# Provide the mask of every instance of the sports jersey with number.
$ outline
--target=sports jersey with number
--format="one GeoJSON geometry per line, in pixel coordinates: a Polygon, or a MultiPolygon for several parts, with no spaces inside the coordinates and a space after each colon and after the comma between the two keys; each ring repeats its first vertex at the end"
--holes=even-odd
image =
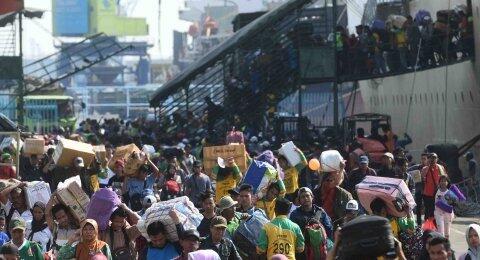
{"type": "Polygon", "coordinates": [[[304,249],[304,239],[300,227],[295,223],[290,220],[284,215],[279,215],[270,222],[264,225],[259,236],[257,248],[258,253],[267,253],[267,259],[269,259],[276,254],[282,254],[286,256],[291,260],[295,260],[295,252],[302,252],[304,249]]]}

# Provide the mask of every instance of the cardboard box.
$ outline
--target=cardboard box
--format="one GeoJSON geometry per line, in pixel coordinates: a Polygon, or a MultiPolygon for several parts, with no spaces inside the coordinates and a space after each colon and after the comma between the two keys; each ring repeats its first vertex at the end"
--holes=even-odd
{"type": "MultiPolygon", "coordinates": [[[[128,158],[125,164],[124,171],[125,174],[131,176],[133,176],[137,174],[139,168],[146,162],[146,158],[141,158],[138,156],[132,156],[128,158]]],[[[137,153],[136,153],[137,155],[139,154],[137,153]]]]}
{"type": "Polygon", "coordinates": [[[34,205],[37,201],[40,201],[46,204],[47,204],[51,196],[51,192],[49,184],[42,181],[35,181],[33,182],[29,182],[26,184],[28,185],[23,188],[25,192],[27,204],[30,210],[31,209],[32,209],[34,205]]]}
{"type": "Polygon", "coordinates": [[[97,159],[101,164],[102,168],[105,168],[107,165],[108,161],[106,158],[106,150],[105,145],[96,145],[98,146],[93,146],[93,150],[95,153],[97,159]]]}
{"type": "Polygon", "coordinates": [[[55,164],[59,166],[69,167],[73,166],[73,162],[76,157],[82,157],[84,161],[85,167],[90,166],[95,157],[95,153],[94,153],[92,145],[71,140],[65,139],[61,139],[57,145],[53,156],[55,164]]]}
{"type": "Polygon", "coordinates": [[[229,145],[219,146],[203,147],[203,159],[204,167],[206,174],[210,175],[212,174],[212,170],[217,163],[217,158],[220,157],[226,160],[230,157],[233,157],[237,165],[243,173],[246,171],[247,167],[246,155],[245,150],[245,146],[242,144],[231,144],[229,145]]]}
{"type": "Polygon", "coordinates": [[[109,167],[110,169],[114,169],[115,162],[118,160],[123,160],[126,162],[131,155],[132,153],[136,152],[140,153],[141,152],[139,148],[134,144],[129,144],[129,145],[117,147],[115,150],[115,152],[112,159],[110,160],[109,167]]]}
{"type": "Polygon", "coordinates": [[[40,155],[44,153],[45,145],[45,141],[42,139],[30,138],[26,138],[24,144],[24,152],[25,154],[34,155],[40,155]]]}
{"type": "Polygon", "coordinates": [[[61,203],[70,208],[71,212],[77,221],[81,222],[86,219],[86,210],[90,200],[86,193],[82,190],[81,185],[78,183],[80,177],[76,176],[66,180],[64,185],[58,185],[62,188],[57,188],[57,194],[61,203]],[[78,180],[70,181],[68,180],[77,178],[78,180]]]}

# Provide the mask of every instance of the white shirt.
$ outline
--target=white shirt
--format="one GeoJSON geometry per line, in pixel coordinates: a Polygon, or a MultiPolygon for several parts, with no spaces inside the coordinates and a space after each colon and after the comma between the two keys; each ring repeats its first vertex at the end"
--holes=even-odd
{"type": "MultiPolygon", "coordinates": [[[[11,220],[12,219],[17,218],[21,218],[26,222],[31,221],[33,220],[33,216],[30,210],[25,210],[21,215],[16,209],[13,213],[11,220]]],[[[12,209],[12,204],[10,200],[9,199],[6,205],[4,205],[5,211],[5,215],[6,213],[7,217],[10,212],[11,207],[12,209]]]]}
{"type": "MultiPolygon", "coordinates": [[[[50,241],[50,247],[53,243],[53,237],[51,232],[49,228],[47,226],[46,228],[33,234],[31,241],[34,241],[38,243],[42,246],[42,251],[45,253],[47,250],[47,245],[50,241]]],[[[29,239],[32,229],[32,221],[31,221],[26,222],[25,239],[29,239]]]]}

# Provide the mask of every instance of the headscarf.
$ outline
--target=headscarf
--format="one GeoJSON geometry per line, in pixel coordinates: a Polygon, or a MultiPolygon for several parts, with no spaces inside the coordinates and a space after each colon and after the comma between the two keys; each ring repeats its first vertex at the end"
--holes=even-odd
{"type": "Polygon", "coordinates": [[[188,259],[191,260],[219,260],[221,259],[218,254],[214,251],[210,249],[206,250],[199,250],[192,252],[191,251],[188,255],[188,259]]]}
{"type": "Polygon", "coordinates": [[[469,233],[471,229],[472,229],[477,232],[477,233],[480,237],[480,226],[477,224],[470,224],[467,229],[465,234],[467,243],[469,248],[467,254],[469,254],[472,260],[480,260],[480,246],[474,247],[469,243],[469,233]]]}
{"type": "Polygon", "coordinates": [[[41,220],[39,221],[36,220],[35,217],[33,217],[31,227],[31,232],[28,239],[31,240],[32,236],[33,238],[34,233],[39,232],[43,230],[48,227],[45,216],[45,209],[46,207],[44,203],[40,201],[37,201],[33,206],[31,210],[33,216],[33,209],[36,207],[40,208],[43,212],[44,214],[41,220]]]}
{"type": "Polygon", "coordinates": [[[92,219],[85,219],[81,224],[80,230],[82,233],[82,238],[81,242],[77,245],[76,250],[76,259],[89,259],[95,255],[100,252],[100,254],[102,249],[106,244],[106,243],[98,239],[99,236],[98,225],[96,221],[92,219]],[[89,224],[93,226],[95,230],[95,238],[91,241],[84,241],[83,238],[83,231],[84,227],[88,224],[89,224]]]}

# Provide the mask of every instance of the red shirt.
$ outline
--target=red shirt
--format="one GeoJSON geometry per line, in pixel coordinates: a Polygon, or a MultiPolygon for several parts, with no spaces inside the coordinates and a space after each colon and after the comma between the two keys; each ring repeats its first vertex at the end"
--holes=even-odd
{"type": "Polygon", "coordinates": [[[16,173],[12,166],[0,166],[0,179],[7,179],[16,178],[16,173]]]}
{"type": "Polygon", "coordinates": [[[434,197],[439,182],[440,176],[440,170],[438,165],[433,165],[435,166],[427,166],[422,169],[422,171],[426,171],[426,177],[424,187],[423,194],[427,196],[434,197]]]}

